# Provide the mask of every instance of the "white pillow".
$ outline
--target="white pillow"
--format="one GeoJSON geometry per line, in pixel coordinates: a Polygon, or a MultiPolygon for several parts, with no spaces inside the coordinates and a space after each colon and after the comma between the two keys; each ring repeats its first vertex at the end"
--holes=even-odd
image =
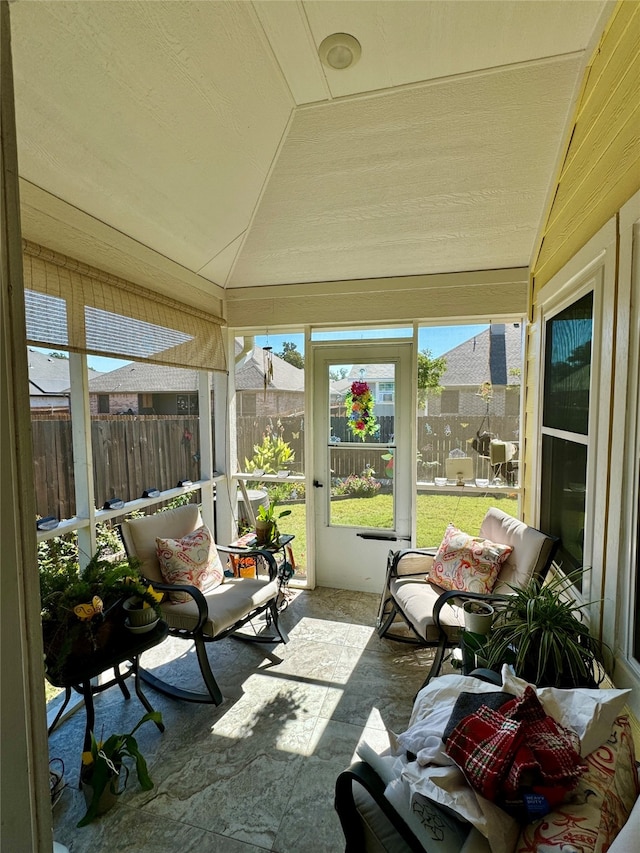
{"type": "MultiPolygon", "coordinates": [[[[562,725],[575,731],[581,742],[580,753],[584,758],[608,739],[614,721],[623,711],[630,689],[591,689],[587,688],[561,689],[552,687],[536,688],[537,695],[546,713],[562,725]]],[[[527,682],[515,676],[509,667],[503,667],[502,677],[505,691],[520,696],[524,694],[527,682]]]]}

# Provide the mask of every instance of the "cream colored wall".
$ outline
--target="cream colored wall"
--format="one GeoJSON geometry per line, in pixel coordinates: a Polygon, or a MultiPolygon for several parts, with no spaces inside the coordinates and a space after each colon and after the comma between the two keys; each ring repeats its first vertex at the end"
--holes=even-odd
{"type": "MultiPolygon", "coordinates": [[[[621,0],[616,7],[585,73],[569,143],[556,182],[556,190],[541,236],[539,248],[532,262],[529,316],[533,319],[539,291],[611,217],[617,216],[619,209],[640,187],[640,2],[636,0],[621,0]]],[[[537,425],[532,418],[534,401],[541,367],[537,356],[540,330],[534,325],[529,325],[526,348],[524,387],[524,459],[531,459],[531,445],[536,441],[537,425]]],[[[524,493],[523,504],[526,520],[535,522],[533,469],[526,463],[523,476],[524,493]]]]}
{"type": "Polygon", "coordinates": [[[22,257],[17,177],[17,158],[7,2],[0,4],[1,73],[0,112],[0,214],[3,224],[0,234],[1,281],[0,294],[0,428],[2,437],[3,459],[0,467],[2,564],[2,596],[0,602],[1,701],[0,780],[0,847],[8,853],[45,853],[52,850],[51,813],[48,779],[48,755],[44,687],[43,649],[40,623],[38,578],[34,568],[36,561],[35,500],[33,484],[27,357],[22,280],[22,257]]]}
{"type": "Polygon", "coordinates": [[[552,205],[543,230],[539,251],[532,264],[534,301],[537,292],[622,206],[640,186],[640,2],[636,0],[620,0],[585,73],[568,148],[562,161],[552,205]]]}
{"type": "Polygon", "coordinates": [[[541,231],[540,246],[532,261],[531,288],[525,362],[524,393],[524,519],[537,523],[537,460],[539,426],[536,404],[540,394],[542,340],[541,295],[562,278],[567,297],[580,285],[574,267],[588,245],[608,228],[612,236],[613,274],[604,278],[604,297],[595,323],[609,329],[601,344],[602,355],[612,367],[605,381],[602,377],[595,397],[606,402],[598,408],[598,452],[593,461],[598,477],[598,508],[593,521],[599,543],[592,570],[599,575],[595,598],[603,598],[597,628],[613,649],[616,663],[612,678],[618,686],[635,687],[629,704],[637,716],[640,711],[640,676],[628,645],[630,592],[634,583],[631,510],[621,504],[621,495],[634,494],[637,503],[637,485],[633,484],[632,452],[624,438],[633,413],[629,413],[627,383],[638,383],[638,368],[628,346],[631,322],[637,322],[630,297],[632,265],[621,263],[624,247],[632,244],[629,207],[638,208],[640,184],[640,3],[635,0],[622,0],[617,6],[586,71],[568,147],[563,157],[549,214],[541,231]]]}
{"type": "Polygon", "coordinates": [[[244,288],[228,291],[225,302],[227,322],[233,328],[318,325],[325,324],[387,323],[410,322],[415,319],[470,321],[477,322],[477,317],[488,317],[495,321],[524,314],[526,310],[528,281],[528,272],[526,267],[472,272],[345,281],[321,282],[310,284],[244,288]]]}

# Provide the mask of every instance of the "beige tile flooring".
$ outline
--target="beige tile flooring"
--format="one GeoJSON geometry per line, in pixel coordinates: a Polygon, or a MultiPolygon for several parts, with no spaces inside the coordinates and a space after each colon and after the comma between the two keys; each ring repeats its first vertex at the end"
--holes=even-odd
{"type": "MultiPolygon", "coordinates": [[[[413,699],[427,672],[433,652],[378,638],[374,628],[379,599],[376,595],[322,588],[295,593],[282,618],[291,642],[264,646],[228,639],[209,645],[209,656],[226,701],[219,707],[175,701],[143,687],[153,706],[162,712],[166,729],[163,735],[149,722],[136,734],[156,787],[148,793],[141,790],[133,777],[115,808],[86,828],[75,828],[84,811],[84,797],[77,787],[85,717],[82,709],[50,735],[50,756],[64,759],[67,786],[54,810],[54,838],[75,853],[125,852],[132,853],[186,853],[208,851],[219,853],[336,853],[345,847],[333,803],[335,776],[351,762],[358,742],[363,738],[376,747],[384,742],[384,726],[399,732],[406,728],[413,699]]],[[[143,712],[135,694],[126,702],[116,687],[96,696],[96,734],[129,731],[143,712]]],[[[199,675],[192,644],[171,638],[142,657],[145,667],[172,669],[199,689],[199,675]]]]}

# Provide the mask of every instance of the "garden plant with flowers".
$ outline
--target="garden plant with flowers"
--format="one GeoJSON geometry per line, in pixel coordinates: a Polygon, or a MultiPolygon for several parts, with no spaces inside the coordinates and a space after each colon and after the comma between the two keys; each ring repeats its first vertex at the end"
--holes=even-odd
{"type": "Polygon", "coordinates": [[[358,436],[364,442],[367,435],[374,435],[381,429],[373,414],[374,401],[371,392],[367,383],[362,381],[354,381],[346,395],[345,402],[347,417],[347,425],[354,436],[358,436]]]}

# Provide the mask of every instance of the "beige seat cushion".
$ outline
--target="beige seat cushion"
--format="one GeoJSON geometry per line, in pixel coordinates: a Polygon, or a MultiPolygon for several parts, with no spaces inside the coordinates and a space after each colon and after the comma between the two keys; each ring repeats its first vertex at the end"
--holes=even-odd
{"type": "MultiPolygon", "coordinates": [[[[391,580],[390,587],[391,594],[403,612],[420,635],[427,642],[437,642],[440,638],[440,634],[434,624],[433,611],[436,602],[444,590],[439,587],[427,582],[422,578],[401,577],[391,580]]],[[[460,630],[464,623],[461,607],[455,606],[448,606],[443,608],[440,614],[441,623],[445,630],[450,641],[456,642],[459,637],[460,630]]]]}
{"type": "Polygon", "coordinates": [[[157,555],[157,538],[181,539],[203,524],[197,504],[189,504],[152,515],[126,520],[121,525],[122,534],[128,553],[140,560],[140,572],[151,581],[164,582],[157,555]]]}
{"type": "MultiPolygon", "coordinates": [[[[263,605],[276,598],[278,591],[278,580],[235,578],[225,579],[224,583],[204,593],[208,606],[208,620],[204,627],[204,635],[214,637],[230,627],[254,609],[263,605]]],[[[161,607],[164,618],[170,627],[191,630],[197,625],[198,613],[196,604],[192,600],[187,603],[163,603],[161,607]]]]}

